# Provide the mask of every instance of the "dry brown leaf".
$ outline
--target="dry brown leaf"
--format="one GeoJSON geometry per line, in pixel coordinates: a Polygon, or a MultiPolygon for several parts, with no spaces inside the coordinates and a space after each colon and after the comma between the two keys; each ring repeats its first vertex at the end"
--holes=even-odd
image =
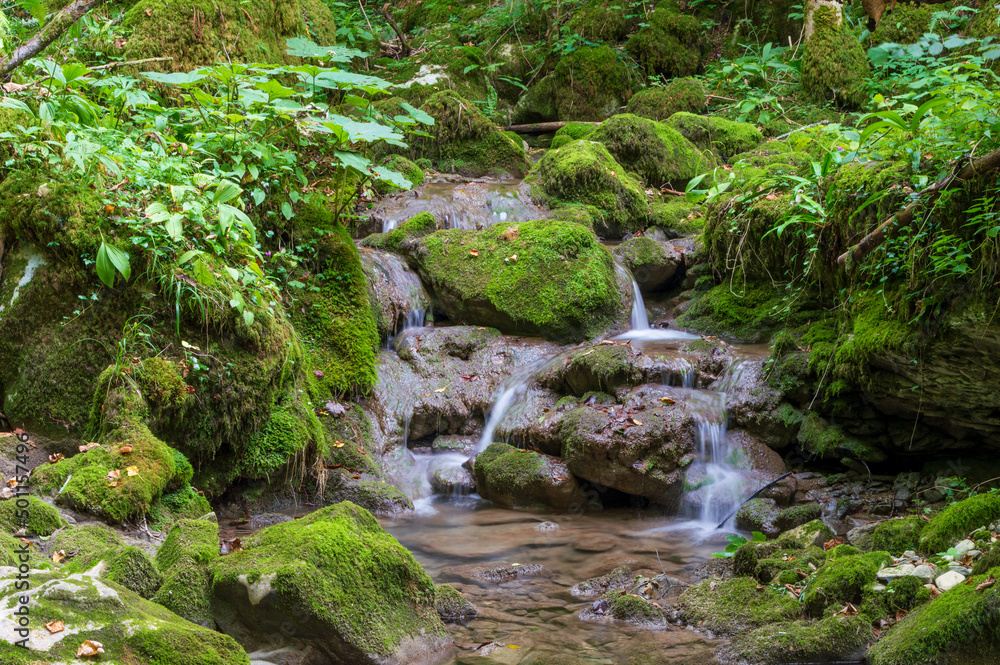
{"type": "Polygon", "coordinates": [[[631,418],[630,420],[633,425],[640,426],[642,425],[642,422],[634,418],[631,418]]]}
{"type": "Polygon", "coordinates": [[[345,443],[345,442],[338,440],[331,445],[336,448],[340,448],[344,447],[345,443]]]}
{"type": "Polygon", "coordinates": [[[828,551],[833,548],[844,543],[843,538],[834,538],[824,543],[823,547],[824,551],[828,551]]]}
{"type": "Polygon", "coordinates": [[[44,624],[51,634],[62,632],[64,629],[64,621],[52,621],[44,624]]]}
{"type": "Polygon", "coordinates": [[[195,387],[192,385],[185,385],[185,390],[187,394],[194,394],[195,392],[195,387]]]}
{"type": "Polygon", "coordinates": [[[90,442],[85,444],[78,446],[79,452],[83,453],[98,447],[101,445],[96,442],[90,442]]]}
{"type": "Polygon", "coordinates": [[[106,477],[107,480],[112,481],[118,480],[120,476],[120,471],[116,469],[109,471],[106,477]]]}
{"type": "Polygon", "coordinates": [[[660,399],[661,403],[668,404],[674,404],[675,400],[669,397],[661,397],[660,399]]]}
{"type": "Polygon", "coordinates": [[[13,488],[18,486],[18,481],[14,478],[12,477],[6,481],[8,486],[13,488]]]}
{"type": "Polygon", "coordinates": [[[835,616],[853,616],[859,613],[858,609],[851,603],[848,601],[842,609],[835,613],[835,616]]]}
{"type": "Polygon", "coordinates": [[[62,453],[54,453],[49,455],[49,461],[52,465],[56,463],[65,458],[62,453]]]}
{"type": "Polygon", "coordinates": [[[112,488],[118,487],[121,483],[122,482],[115,480],[117,481],[114,481],[110,482],[108,486],[112,488]]]}
{"type": "Polygon", "coordinates": [[[67,558],[67,556],[64,550],[59,550],[52,553],[51,560],[56,564],[60,564],[63,560],[67,558]]]}
{"type": "Polygon", "coordinates": [[[122,454],[129,453],[131,453],[133,449],[133,445],[125,444],[120,448],[118,452],[122,454]]]}
{"type": "Polygon", "coordinates": [[[479,255],[479,251],[474,249],[469,251],[469,254],[474,257],[478,257],[479,255]]]}
{"type": "Polygon", "coordinates": [[[446,391],[447,387],[443,387],[438,389],[437,389],[433,392],[438,393],[442,393],[446,391]]]}
{"type": "Polygon", "coordinates": [[[994,576],[990,575],[985,581],[976,586],[976,591],[981,591],[993,587],[996,581],[994,576]]]}
{"type": "Polygon", "coordinates": [[[104,653],[104,651],[102,643],[90,640],[85,640],[78,648],[76,655],[76,657],[92,657],[104,653]]]}

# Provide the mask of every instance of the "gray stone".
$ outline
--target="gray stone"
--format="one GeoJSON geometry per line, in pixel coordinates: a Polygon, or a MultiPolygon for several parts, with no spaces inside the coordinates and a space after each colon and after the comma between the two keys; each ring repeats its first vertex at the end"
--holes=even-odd
{"type": "Polygon", "coordinates": [[[953,571],[949,571],[937,577],[935,581],[935,584],[941,592],[945,592],[960,584],[965,581],[966,577],[965,576],[953,571]]]}
{"type": "Polygon", "coordinates": [[[911,574],[926,583],[934,579],[934,572],[928,565],[918,565],[911,574]]]}
{"type": "Polygon", "coordinates": [[[961,557],[963,556],[975,548],[975,543],[971,540],[966,539],[961,541],[955,545],[955,549],[957,553],[957,557],[961,557]]]}
{"type": "Polygon", "coordinates": [[[877,575],[878,579],[887,582],[891,582],[892,580],[908,576],[913,575],[916,567],[908,563],[897,566],[887,567],[879,571],[877,575]]]}

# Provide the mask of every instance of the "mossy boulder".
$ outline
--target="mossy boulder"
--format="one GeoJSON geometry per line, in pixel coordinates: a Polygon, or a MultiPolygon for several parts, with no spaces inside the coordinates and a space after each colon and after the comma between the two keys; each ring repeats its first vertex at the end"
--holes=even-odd
{"type": "Polygon", "coordinates": [[[864,551],[875,551],[884,550],[898,555],[905,551],[918,549],[920,536],[926,523],[919,517],[914,516],[888,520],[877,525],[868,535],[861,538],[854,544],[864,551]]]}
{"type": "Polygon", "coordinates": [[[421,108],[435,119],[434,125],[427,127],[428,137],[415,137],[411,143],[413,156],[431,159],[440,170],[458,173],[471,177],[507,175],[522,178],[531,167],[521,142],[515,142],[496,125],[482,114],[474,103],[464,99],[452,90],[444,90],[432,95],[421,108]]]}
{"type": "Polygon", "coordinates": [[[628,231],[633,231],[645,226],[649,212],[649,206],[641,184],[627,172],[612,156],[603,144],[588,140],[576,140],[557,149],[546,152],[528,177],[532,195],[538,202],[551,208],[587,206],[589,221],[595,231],[601,235],[619,237],[628,231]]]}
{"type": "Polygon", "coordinates": [[[220,548],[217,523],[198,519],[181,519],[171,528],[156,554],[156,563],[164,579],[153,600],[188,620],[200,625],[213,626],[214,622],[211,605],[212,578],[209,566],[220,554],[220,548]]]}
{"type": "Polygon", "coordinates": [[[736,516],[736,523],[738,528],[751,531],[760,531],[766,536],[772,538],[782,532],[777,522],[781,511],[773,499],[757,498],[746,502],[738,510],[736,516]]]}
{"type": "Polygon", "coordinates": [[[558,120],[577,120],[600,121],[618,112],[628,101],[636,84],[636,77],[614,49],[607,46],[583,46],[560,58],[552,74],[547,77],[558,120]]]}
{"type": "Polygon", "coordinates": [[[304,35],[323,45],[336,44],[336,26],[330,9],[319,0],[283,0],[244,6],[235,0],[139,0],[126,14],[123,24],[131,33],[124,50],[124,60],[136,60],[155,57],[172,57],[170,62],[146,64],[142,66],[186,72],[199,67],[229,62],[258,63],[283,63],[297,60],[286,53],[286,39],[304,35]]]}
{"type": "MultiPolygon", "coordinates": [[[[395,154],[389,156],[385,162],[380,168],[385,168],[399,173],[410,182],[410,190],[423,184],[425,178],[423,170],[412,161],[403,155],[395,154]]],[[[380,194],[389,194],[401,191],[404,189],[389,181],[382,179],[376,179],[373,184],[373,189],[380,194]]]]}
{"type": "Polygon", "coordinates": [[[302,518],[267,527],[245,540],[242,550],[217,559],[212,563],[214,604],[220,626],[252,650],[268,635],[276,634],[314,644],[319,650],[347,663],[405,663],[438,655],[452,644],[435,608],[435,587],[413,556],[382,528],[371,514],[348,501],[318,510],[302,518]]]}
{"type": "Polygon", "coordinates": [[[588,501],[578,483],[561,460],[541,453],[519,449],[504,443],[494,442],[474,458],[473,475],[478,493],[484,498],[506,507],[537,508],[553,508],[559,510],[581,509],[587,505],[588,501]]]}
{"type": "Polygon", "coordinates": [[[785,532],[777,539],[777,544],[781,547],[793,547],[801,549],[809,547],[822,547],[825,543],[834,538],[834,532],[819,519],[812,521],[785,532]]]}
{"type": "Polygon", "coordinates": [[[664,123],[677,131],[701,150],[711,150],[727,161],[735,155],[751,150],[760,144],[763,139],[762,133],[750,123],[738,122],[715,116],[701,116],[685,112],[679,112],[669,117],[664,123]]]}
{"type": "Polygon", "coordinates": [[[865,587],[875,581],[879,568],[875,561],[875,557],[879,552],[866,555],[833,556],[821,567],[809,582],[802,595],[802,602],[813,616],[822,616],[825,609],[833,605],[838,605],[838,609],[848,602],[860,605],[865,587]]]}
{"type": "Polygon", "coordinates": [[[628,113],[662,122],[679,112],[696,114],[706,110],[707,99],[705,90],[700,80],[688,77],[671,80],[667,85],[648,87],[636,93],[630,100],[626,108],[628,113]]]}
{"type": "Polygon", "coordinates": [[[398,251],[402,243],[408,239],[421,237],[437,230],[437,223],[433,214],[425,211],[418,214],[388,232],[373,234],[365,238],[360,244],[366,247],[391,251],[398,251]]]}
{"type": "Polygon", "coordinates": [[[708,579],[691,586],[683,592],[678,601],[678,605],[683,621],[722,636],[735,635],[766,624],[797,619],[800,613],[800,604],[789,595],[780,594],[769,587],[761,587],[756,580],[744,576],[724,581],[708,579]]]}
{"type": "Polygon", "coordinates": [[[589,138],[595,131],[596,125],[592,123],[576,122],[570,122],[557,130],[551,142],[550,149],[557,149],[575,140],[589,138]]]}
{"type": "Polygon", "coordinates": [[[814,412],[810,412],[805,416],[797,435],[797,440],[804,450],[821,457],[832,458],[840,458],[846,455],[868,462],[882,462],[886,460],[886,453],[857,438],[846,433],[840,426],[831,423],[814,412]]]}
{"type": "Polygon", "coordinates": [[[583,346],[567,355],[556,358],[545,365],[536,376],[541,385],[561,393],[567,393],[584,401],[592,397],[595,404],[615,404],[615,394],[641,383],[655,375],[647,375],[649,366],[645,358],[636,355],[630,347],[605,344],[583,346]]]}
{"type": "Polygon", "coordinates": [[[804,97],[818,104],[832,103],[857,108],[865,106],[869,101],[864,84],[871,74],[865,50],[851,29],[844,20],[840,6],[827,3],[806,5],[810,15],[806,17],[807,24],[811,21],[814,26],[814,33],[806,38],[802,60],[800,82],[804,97]]]}
{"type": "Polygon", "coordinates": [[[782,300],[777,292],[768,286],[751,284],[739,287],[732,285],[727,282],[698,293],[677,319],[678,325],[703,334],[716,335],[731,340],[751,343],[769,341],[775,332],[780,320],[776,310],[782,300]]]}
{"type": "Polygon", "coordinates": [[[481,231],[457,229],[439,231],[406,244],[403,250],[443,312],[454,321],[496,328],[506,333],[542,336],[550,339],[580,341],[607,329],[624,316],[629,304],[618,278],[611,254],[588,229],[576,224],[547,219],[510,225],[498,224],[481,231]]]}
{"type": "Polygon", "coordinates": [[[658,242],[646,236],[638,236],[625,241],[612,250],[618,261],[628,269],[642,291],[651,291],[660,290],[666,287],[679,276],[679,271],[683,263],[683,255],[675,246],[668,243],[658,242]]]}
{"type": "Polygon", "coordinates": [[[615,42],[622,41],[627,35],[631,23],[623,6],[612,0],[588,0],[575,8],[567,25],[569,31],[591,42],[615,42]]]}
{"type": "Polygon", "coordinates": [[[697,73],[701,59],[699,44],[701,40],[701,25],[697,17],[687,13],[682,13],[674,0],[664,0],[658,2],[646,21],[646,25],[638,30],[627,42],[626,49],[646,70],[649,75],[658,75],[667,79],[690,76],[697,73]]]}
{"type": "Polygon", "coordinates": [[[920,551],[931,554],[945,551],[979,527],[987,527],[1000,518],[1000,495],[991,493],[977,495],[949,506],[932,518],[922,531],[919,542],[920,551]]]}
{"type": "MultiPolygon", "coordinates": [[[[32,574],[30,591],[13,592],[14,572],[6,568],[0,578],[3,600],[0,600],[0,620],[7,622],[18,605],[19,595],[30,595],[31,663],[46,662],[66,663],[84,639],[102,643],[104,651],[99,660],[110,665],[131,665],[135,663],[148,663],[158,665],[250,665],[250,658],[232,637],[194,625],[160,606],[143,598],[115,582],[83,572],[37,571],[32,574]],[[66,629],[51,635],[43,624],[60,620],[66,629]]],[[[17,659],[8,662],[28,665],[29,661],[17,659]]]]}
{"type": "Polygon", "coordinates": [[[658,188],[664,185],[683,190],[686,183],[697,175],[715,168],[716,163],[711,153],[703,153],[677,131],[665,124],[630,114],[620,114],[608,119],[590,136],[590,140],[603,144],[614,159],[625,168],[640,175],[646,184],[658,188]]]}
{"type": "Polygon", "coordinates": [[[0,501],[0,530],[12,533],[25,526],[28,534],[40,536],[48,536],[67,523],[56,508],[33,496],[23,496],[0,501]],[[22,520],[27,513],[26,525],[22,520]]]}
{"type": "Polygon", "coordinates": [[[146,599],[151,599],[162,582],[162,577],[148,554],[136,547],[127,545],[119,534],[102,524],[68,528],[60,532],[53,543],[53,552],[64,552],[68,557],[60,570],[67,573],[82,573],[93,571],[95,567],[103,562],[99,570],[100,578],[115,582],[146,599]]]}
{"type": "Polygon", "coordinates": [[[461,623],[478,617],[478,609],[459,591],[453,585],[443,584],[436,587],[435,600],[435,607],[442,620],[447,623],[461,623]]]}
{"type": "Polygon", "coordinates": [[[629,593],[623,590],[614,590],[606,593],[599,602],[606,605],[604,614],[617,621],[633,626],[652,629],[663,628],[667,625],[666,615],[661,607],[641,596],[629,593]]]}
{"type": "Polygon", "coordinates": [[[860,616],[834,616],[815,622],[782,622],[760,627],[735,636],[730,643],[722,647],[717,655],[721,663],[753,663],[757,665],[783,665],[796,662],[860,662],[863,657],[866,645],[877,638],[869,622],[860,616]]]}
{"type": "MultiPolygon", "coordinates": [[[[873,665],[927,665],[972,663],[992,665],[1000,661],[1000,586],[994,585],[989,588],[977,591],[977,586],[987,579],[986,575],[970,578],[970,583],[958,585],[931,601],[917,607],[899,621],[867,651],[867,660],[873,665]]],[[[1000,569],[993,569],[994,576],[1000,575],[1000,569]]]]}

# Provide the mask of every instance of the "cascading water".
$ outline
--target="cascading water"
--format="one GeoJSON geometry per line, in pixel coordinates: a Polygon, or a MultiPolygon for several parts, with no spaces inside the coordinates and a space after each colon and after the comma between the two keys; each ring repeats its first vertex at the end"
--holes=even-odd
{"type": "Polygon", "coordinates": [[[616,337],[616,339],[628,339],[640,341],[660,341],[700,339],[700,336],[676,330],[650,327],[643,297],[637,283],[625,266],[616,263],[618,269],[631,280],[633,295],[633,301],[630,320],[631,330],[616,337]]]}
{"type": "Polygon", "coordinates": [[[643,298],[637,282],[632,278],[633,298],[633,303],[631,315],[631,328],[633,331],[646,330],[650,329],[646,310],[643,298]]]}

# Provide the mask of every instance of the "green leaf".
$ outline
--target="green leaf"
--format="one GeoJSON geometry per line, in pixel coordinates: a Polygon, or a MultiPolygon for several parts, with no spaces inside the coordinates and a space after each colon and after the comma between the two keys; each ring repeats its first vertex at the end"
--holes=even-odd
{"type": "Polygon", "coordinates": [[[400,107],[407,111],[414,120],[423,124],[430,125],[436,124],[434,118],[425,112],[405,102],[400,104],[400,107]]]}
{"type": "Polygon", "coordinates": [[[130,256],[125,252],[107,244],[103,240],[98,251],[96,266],[99,277],[103,283],[109,287],[112,287],[114,282],[114,275],[116,270],[123,275],[126,281],[131,278],[130,256]]]}
{"type": "Polygon", "coordinates": [[[254,320],[254,316],[253,312],[249,309],[243,309],[243,319],[247,326],[252,326],[254,320]]]}
{"type": "Polygon", "coordinates": [[[0,107],[9,109],[22,111],[28,113],[31,117],[35,117],[35,114],[27,104],[19,100],[8,97],[3,97],[0,101],[0,107]]]}
{"type": "Polygon", "coordinates": [[[165,228],[169,236],[175,241],[181,239],[183,232],[183,215],[179,214],[172,214],[165,224],[165,228]]]}
{"type": "Polygon", "coordinates": [[[143,72],[142,76],[156,82],[184,87],[189,87],[201,80],[207,78],[205,75],[194,72],[178,72],[172,73],[150,72],[143,72]]]}
{"type": "Polygon", "coordinates": [[[390,183],[402,189],[409,189],[413,184],[401,174],[393,170],[383,167],[373,167],[372,172],[376,179],[381,181],[390,183]]]}
{"type": "Polygon", "coordinates": [[[213,203],[228,203],[234,199],[238,198],[242,192],[242,188],[230,181],[226,180],[221,180],[213,197],[213,203]]]}
{"type": "Polygon", "coordinates": [[[281,209],[282,213],[286,220],[291,220],[294,216],[294,212],[289,202],[285,201],[287,202],[282,203],[281,209]]]}
{"type": "Polygon", "coordinates": [[[353,49],[336,46],[320,46],[308,39],[298,37],[286,39],[286,52],[290,55],[305,58],[314,58],[337,62],[346,63],[357,57],[366,57],[367,53],[353,49]]]}
{"type": "Polygon", "coordinates": [[[189,261],[196,256],[203,254],[204,252],[200,250],[193,249],[186,252],[178,259],[178,265],[183,265],[189,261]]]}

